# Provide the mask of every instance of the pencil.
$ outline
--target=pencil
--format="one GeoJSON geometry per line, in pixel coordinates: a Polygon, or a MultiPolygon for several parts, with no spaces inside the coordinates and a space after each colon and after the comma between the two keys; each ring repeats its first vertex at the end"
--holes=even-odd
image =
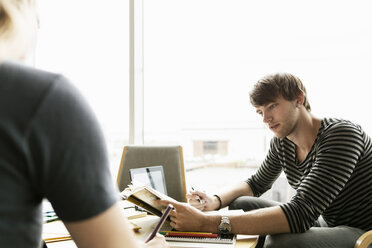
{"type": "Polygon", "coordinates": [[[159,232],[164,234],[169,233],[191,233],[206,234],[212,234],[214,233],[206,232],[194,232],[180,231],[161,231],[159,232]]]}

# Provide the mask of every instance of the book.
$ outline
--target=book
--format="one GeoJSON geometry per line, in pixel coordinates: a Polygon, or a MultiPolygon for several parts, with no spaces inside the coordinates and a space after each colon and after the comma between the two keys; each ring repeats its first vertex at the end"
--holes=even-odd
{"type": "Polygon", "coordinates": [[[162,216],[162,211],[164,207],[160,205],[155,203],[155,200],[161,199],[164,200],[168,200],[175,201],[175,200],[160,192],[154,189],[149,186],[138,183],[133,181],[130,185],[121,192],[122,199],[128,201],[140,207],[153,214],[158,216],[162,216]]]}
{"type": "Polygon", "coordinates": [[[186,232],[170,231],[167,231],[163,232],[159,232],[164,235],[167,241],[184,242],[206,243],[230,244],[234,244],[236,239],[236,235],[234,234],[217,234],[213,233],[193,232],[186,232]]]}
{"type": "MultiPolygon", "coordinates": [[[[172,230],[170,231],[161,231],[160,233],[164,235],[166,240],[167,240],[171,247],[184,248],[188,247],[197,248],[201,247],[204,248],[208,247],[229,248],[233,248],[236,242],[237,235],[233,234],[222,234],[199,232],[181,232],[172,230]]],[[[214,211],[208,211],[203,213],[210,214],[219,214],[226,211],[231,215],[236,215],[244,213],[244,211],[240,209],[241,210],[228,210],[224,210],[214,211]]]]}
{"type": "MultiPolygon", "coordinates": [[[[187,242],[171,241],[167,241],[171,248],[235,248],[235,246],[236,242],[229,244],[214,243],[198,242],[187,242]]],[[[249,245],[248,247],[250,247],[249,245]]]]}

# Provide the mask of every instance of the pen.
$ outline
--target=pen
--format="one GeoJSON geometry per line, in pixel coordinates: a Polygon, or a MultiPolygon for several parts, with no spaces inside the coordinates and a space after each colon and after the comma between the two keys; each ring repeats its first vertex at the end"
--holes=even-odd
{"type": "Polygon", "coordinates": [[[170,213],[173,208],[174,207],[170,204],[168,204],[168,205],[161,217],[158,223],[151,234],[150,235],[146,240],[145,243],[146,243],[153,239],[160,229],[164,223],[170,213]]]}
{"type": "Polygon", "coordinates": [[[44,221],[47,223],[52,222],[60,219],[59,218],[58,216],[53,216],[51,217],[46,217],[48,218],[44,221]]]}
{"type": "MultiPolygon", "coordinates": [[[[199,196],[198,197],[197,199],[199,203],[203,203],[202,202],[199,196]]],[[[195,190],[193,186],[191,186],[191,188],[194,192],[195,190]]]]}

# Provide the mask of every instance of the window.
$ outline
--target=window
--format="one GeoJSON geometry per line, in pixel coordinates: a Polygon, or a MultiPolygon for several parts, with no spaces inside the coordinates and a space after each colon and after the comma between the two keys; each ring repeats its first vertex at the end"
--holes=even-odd
{"type": "Polygon", "coordinates": [[[228,142],[226,141],[199,141],[199,140],[193,142],[194,152],[193,156],[196,157],[201,157],[211,155],[215,155],[226,156],[228,152],[228,142]]]}
{"type": "Polygon", "coordinates": [[[40,27],[37,47],[35,57],[35,63],[36,67],[66,75],[80,90],[93,108],[102,126],[107,141],[112,167],[112,173],[116,175],[120,160],[121,152],[124,144],[128,142],[128,105],[129,101],[128,80],[128,70],[129,64],[128,53],[128,19],[129,7],[126,1],[108,0],[91,1],[87,0],[80,1],[68,0],[64,1],[50,0],[38,0],[38,6],[40,17],[40,27]]]}
{"type": "MultiPolygon", "coordinates": [[[[368,111],[369,101],[368,91],[364,90],[369,80],[369,68],[372,63],[372,17],[369,12],[369,1],[362,0],[352,1],[314,1],[308,2],[288,0],[251,1],[239,0],[144,0],[144,135],[146,144],[181,144],[184,148],[185,162],[189,180],[193,180],[194,185],[209,185],[211,180],[206,181],[205,176],[213,173],[214,180],[225,175],[226,171],[213,170],[203,173],[206,163],[213,165],[230,164],[232,169],[230,180],[246,178],[265,156],[272,135],[264,126],[260,118],[249,103],[248,93],[253,84],[260,78],[268,73],[283,71],[292,73],[301,78],[307,88],[309,98],[314,114],[318,116],[341,117],[359,123],[372,135],[372,123],[368,115],[360,114],[368,111]],[[227,141],[226,155],[216,156],[219,141],[227,141]],[[212,156],[200,156],[205,152],[212,156]],[[237,166],[243,170],[236,173],[237,166]]],[[[223,187],[227,180],[220,180],[219,185],[213,185],[217,189],[223,187]]]]}
{"type": "MultiPolygon", "coordinates": [[[[364,90],[370,79],[369,70],[372,63],[372,17],[369,12],[369,0],[344,1],[340,0],[302,2],[291,0],[246,1],[241,0],[143,0],[143,11],[135,21],[143,23],[143,66],[135,72],[144,79],[142,108],[134,109],[143,123],[144,144],[179,144],[183,146],[188,180],[193,185],[217,190],[226,184],[224,177],[228,173],[231,181],[245,178],[255,170],[265,156],[272,134],[267,130],[249,102],[248,93],[254,82],[265,74],[280,71],[287,71],[299,76],[307,87],[309,99],[314,113],[318,116],[340,117],[357,122],[372,136],[372,121],[367,113],[369,104],[369,91],[364,90]],[[215,166],[212,171],[215,183],[205,180],[212,173],[205,165],[215,166]],[[229,165],[222,168],[215,167],[222,164],[229,165]]],[[[129,100],[129,58],[128,2],[115,0],[77,1],[39,0],[41,25],[35,63],[37,67],[65,74],[77,85],[95,110],[107,138],[114,176],[119,164],[122,147],[129,142],[129,100]]]]}
{"type": "Polygon", "coordinates": [[[218,154],[218,141],[204,141],[203,143],[203,147],[202,154],[218,154]]]}

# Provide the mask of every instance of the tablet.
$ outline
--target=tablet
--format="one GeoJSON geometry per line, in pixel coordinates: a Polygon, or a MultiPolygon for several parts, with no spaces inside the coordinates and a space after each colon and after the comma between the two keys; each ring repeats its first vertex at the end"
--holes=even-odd
{"type": "Polygon", "coordinates": [[[153,166],[138,168],[134,168],[129,170],[130,174],[130,179],[133,181],[137,181],[143,184],[147,185],[164,194],[167,195],[166,183],[164,173],[163,166],[159,165],[160,166],[153,166]]]}

